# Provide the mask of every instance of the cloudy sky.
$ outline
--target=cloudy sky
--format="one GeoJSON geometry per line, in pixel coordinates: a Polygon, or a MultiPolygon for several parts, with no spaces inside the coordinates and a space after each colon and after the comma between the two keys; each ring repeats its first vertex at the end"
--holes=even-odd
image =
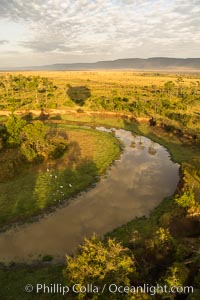
{"type": "Polygon", "coordinates": [[[138,57],[143,58],[159,56],[178,57],[200,57],[200,0],[0,0],[0,67],[40,65],[56,63],[85,62],[123,58],[138,57]]]}

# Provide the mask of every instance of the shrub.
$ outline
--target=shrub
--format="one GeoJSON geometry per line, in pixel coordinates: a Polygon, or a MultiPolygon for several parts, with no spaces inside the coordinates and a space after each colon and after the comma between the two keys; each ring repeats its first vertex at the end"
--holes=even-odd
{"type": "MultiPolygon", "coordinates": [[[[95,235],[90,239],[85,239],[85,243],[81,247],[81,252],[74,257],[67,256],[67,265],[64,271],[64,276],[66,281],[68,285],[72,286],[76,284],[81,286],[93,283],[96,286],[101,287],[105,284],[110,285],[108,284],[114,283],[117,285],[121,284],[126,285],[130,285],[129,275],[135,271],[134,263],[134,259],[127,250],[122,247],[121,244],[112,239],[110,239],[105,243],[97,239],[95,235]]],[[[108,291],[105,291],[104,295],[105,299],[115,299],[114,293],[110,295],[108,291]]],[[[78,294],[79,299],[83,298],[87,299],[88,294],[78,294]]],[[[96,298],[98,294],[95,293],[96,298]]]]}
{"type": "Polygon", "coordinates": [[[180,196],[176,198],[176,203],[181,207],[186,208],[190,208],[194,206],[195,206],[195,196],[192,190],[190,189],[187,190],[180,196]]]}
{"type": "Polygon", "coordinates": [[[21,119],[21,118],[13,114],[12,114],[6,123],[7,137],[7,141],[8,145],[13,146],[13,147],[17,146],[21,144],[23,139],[22,133],[23,129],[26,125],[26,121],[21,119]]]}

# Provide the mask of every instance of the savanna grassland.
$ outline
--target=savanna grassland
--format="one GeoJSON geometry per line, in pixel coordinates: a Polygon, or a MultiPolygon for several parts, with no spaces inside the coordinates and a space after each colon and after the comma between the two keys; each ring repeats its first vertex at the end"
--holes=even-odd
{"type": "MultiPolygon", "coordinates": [[[[100,286],[114,282],[126,285],[160,284],[169,287],[194,286],[194,293],[164,294],[158,292],[153,296],[146,294],[99,294],[95,295],[87,294],[81,295],[82,299],[176,299],[199,300],[200,293],[200,164],[200,75],[192,73],[188,74],[176,74],[122,71],[72,71],[70,72],[26,72],[2,73],[0,77],[1,137],[0,178],[2,178],[0,185],[0,218],[1,226],[16,221],[26,219],[36,214],[46,207],[50,207],[88,186],[99,177],[119,154],[120,146],[112,135],[85,128],[81,125],[100,125],[126,129],[140,135],[144,135],[166,147],[174,161],[180,163],[180,180],[175,195],[164,200],[151,214],[149,218],[136,219],[108,234],[102,241],[95,237],[86,241],[79,252],[73,257],[68,257],[66,265],[52,266],[46,262],[41,262],[36,266],[19,266],[1,267],[0,278],[7,288],[0,291],[3,299],[39,299],[37,294],[26,295],[22,287],[28,282],[34,284],[40,281],[65,283],[71,286],[76,282],[84,285],[93,282],[100,286]],[[41,137],[39,146],[32,138],[29,125],[34,126],[36,138],[41,137]],[[46,132],[42,139],[36,126],[45,126],[46,132]],[[65,190],[54,198],[59,186],[65,186],[65,190]],[[16,118],[14,122],[8,120],[16,118]],[[27,194],[31,195],[27,201],[27,194]],[[4,167],[7,161],[8,167],[4,167]]],[[[68,299],[78,299],[78,296],[71,293],[68,299]]],[[[49,295],[40,294],[40,299],[49,299],[49,295]]],[[[61,296],[52,295],[52,299],[65,299],[61,296]]]]}
{"type": "Polygon", "coordinates": [[[199,105],[198,101],[200,85],[199,74],[174,74],[154,73],[118,72],[106,71],[104,72],[84,71],[77,72],[73,71],[71,72],[22,72],[19,77],[17,72],[1,76],[0,92],[1,98],[1,108],[20,109],[37,109],[42,107],[52,109],[65,109],[71,107],[76,107],[83,106],[88,109],[92,110],[123,111],[134,113],[134,115],[151,115],[164,116],[179,122],[181,121],[181,117],[184,117],[184,121],[191,127],[195,126],[195,118],[195,113],[199,114],[199,105]],[[173,118],[170,114],[171,111],[175,112],[173,118]],[[193,122],[190,120],[193,113],[193,122]]]}

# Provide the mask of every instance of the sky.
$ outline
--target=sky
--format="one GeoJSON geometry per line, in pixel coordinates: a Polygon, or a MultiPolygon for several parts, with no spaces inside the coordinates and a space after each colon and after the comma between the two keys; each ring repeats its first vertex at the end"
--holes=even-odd
{"type": "Polygon", "coordinates": [[[200,0],[29,0],[0,0],[0,67],[34,66],[58,63],[93,62],[104,60],[112,60],[122,58],[175,57],[185,58],[192,57],[200,57],[200,0]]]}

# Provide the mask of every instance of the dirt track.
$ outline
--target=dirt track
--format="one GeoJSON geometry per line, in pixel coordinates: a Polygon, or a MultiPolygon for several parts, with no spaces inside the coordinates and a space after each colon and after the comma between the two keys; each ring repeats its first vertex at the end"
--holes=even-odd
{"type": "MultiPolygon", "coordinates": [[[[149,121],[149,118],[147,117],[138,117],[136,118],[133,114],[129,113],[114,112],[104,111],[89,111],[77,112],[77,110],[67,109],[47,109],[42,112],[45,114],[58,114],[62,115],[70,113],[78,115],[83,115],[85,114],[89,116],[94,115],[102,115],[120,117],[124,117],[133,118],[137,120],[138,122],[145,121],[149,121]]],[[[18,110],[14,112],[17,115],[21,115],[27,113],[31,113],[36,116],[38,116],[41,114],[41,110],[18,110]]],[[[0,110],[0,115],[8,116],[12,113],[10,111],[4,110],[0,110]]]]}

